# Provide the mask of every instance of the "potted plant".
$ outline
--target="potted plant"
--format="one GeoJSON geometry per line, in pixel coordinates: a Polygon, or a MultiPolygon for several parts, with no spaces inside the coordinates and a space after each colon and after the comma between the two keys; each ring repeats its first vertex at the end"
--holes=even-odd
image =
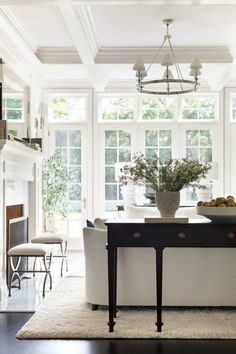
{"type": "Polygon", "coordinates": [[[205,188],[200,184],[201,179],[205,178],[207,173],[211,167],[210,163],[203,164],[198,161],[187,159],[179,159],[181,160],[172,159],[165,161],[161,161],[156,155],[151,159],[146,158],[142,153],[136,153],[133,157],[133,164],[125,165],[121,170],[121,175],[120,180],[122,184],[126,184],[130,182],[141,185],[148,185],[156,192],[156,204],[162,217],[174,217],[177,209],[178,209],[180,200],[180,190],[190,185],[200,188],[205,188]]]}
{"type": "Polygon", "coordinates": [[[67,170],[67,168],[64,164],[60,150],[56,150],[53,154],[43,161],[42,170],[42,201],[43,217],[44,231],[54,231],[54,219],[56,213],[65,218],[67,210],[66,205],[68,190],[68,181],[70,181],[70,176],[67,170]]]}

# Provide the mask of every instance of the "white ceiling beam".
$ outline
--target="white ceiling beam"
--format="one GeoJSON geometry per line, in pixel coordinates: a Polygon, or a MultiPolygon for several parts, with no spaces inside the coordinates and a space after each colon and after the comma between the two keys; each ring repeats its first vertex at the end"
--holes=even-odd
{"type": "Polygon", "coordinates": [[[13,71],[15,70],[17,76],[21,77],[25,79],[27,84],[30,80],[33,75],[36,80],[41,80],[43,74],[42,65],[30,47],[25,41],[15,26],[10,20],[7,13],[4,8],[0,8],[0,39],[1,37],[0,46],[0,56],[3,60],[11,69],[13,71]]]}
{"type": "MultiPolygon", "coordinates": [[[[100,48],[95,60],[96,64],[131,64],[135,62],[138,57],[142,57],[145,63],[151,63],[157,51],[157,47],[137,47],[133,48],[121,47],[106,47],[100,48]]],[[[174,47],[176,61],[180,63],[189,63],[194,56],[198,56],[203,63],[233,63],[233,58],[227,46],[193,46],[183,47],[178,47],[174,47]]],[[[162,55],[157,57],[156,63],[160,63],[162,59],[163,55],[169,52],[169,48],[162,48],[162,55]]]]}
{"type": "Polygon", "coordinates": [[[90,48],[88,37],[86,34],[83,24],[79,16],[79,14],[74,7],[72,7],[69,1],[64,1],[57,5],[60,11],[66,25],[69,31],[75,46],[77,50],[88,76],[88,80],[90,80],[96,90],[103,90],[107,82],[107,78],[104,76],[96,65],[94,59],[94,48],[90,48]]]}

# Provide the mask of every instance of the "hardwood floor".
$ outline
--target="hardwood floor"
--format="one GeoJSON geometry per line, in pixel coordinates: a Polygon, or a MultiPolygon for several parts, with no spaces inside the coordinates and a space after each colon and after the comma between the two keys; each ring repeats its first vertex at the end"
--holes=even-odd
{"type": "Polygon", "coordinates": [[[236,354],[236,340],[19,340],[14,337],[16,333],[31,316],[33,314],[27,313],[0,313],[0,354],[66,354],[64,353],[73,354],[134,354],[208,354],[236,354]]]}

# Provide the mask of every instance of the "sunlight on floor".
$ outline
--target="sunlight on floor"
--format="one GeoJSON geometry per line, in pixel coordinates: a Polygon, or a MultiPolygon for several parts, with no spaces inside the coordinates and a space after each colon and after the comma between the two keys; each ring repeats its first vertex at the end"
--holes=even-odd
{"type": "MultiPolygon", "coordinates": [[[[42,293],[44,274],[39,274],[34,277],[30,273],[27,279],[22,280],[22,289],[12,289],[12,296],[9,298],[8,296],[0,301],[0,312],[34,312],[41,303],[49,296],[51,292],[49,289],[49,282],[47,283],[46,288],[46,293],[45,298],[42,297],[42,293]]],[[[64,269],[64,277],[69,276],[84,276],[85,272],[84,265],[84,257],[83,252],[68,252],[68,267],[69,269],[67,274],[64,269]]],[[[53,281],[53,290],[60,283],[63,278],[60,277],[61,258],[54,258],[51,268],[52,275],[53,281]]]]}

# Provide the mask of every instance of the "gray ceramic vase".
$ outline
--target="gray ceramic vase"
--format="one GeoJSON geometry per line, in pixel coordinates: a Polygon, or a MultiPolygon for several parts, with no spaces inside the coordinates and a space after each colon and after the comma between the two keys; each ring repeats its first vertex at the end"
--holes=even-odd
{"type": "Polygon", "coordinates": [[[180,192],[156,192],[156,205],[158,210],[159,210],[161,217],[175,217],[175,214],[179,206],[180,200],[180,192]]]}

